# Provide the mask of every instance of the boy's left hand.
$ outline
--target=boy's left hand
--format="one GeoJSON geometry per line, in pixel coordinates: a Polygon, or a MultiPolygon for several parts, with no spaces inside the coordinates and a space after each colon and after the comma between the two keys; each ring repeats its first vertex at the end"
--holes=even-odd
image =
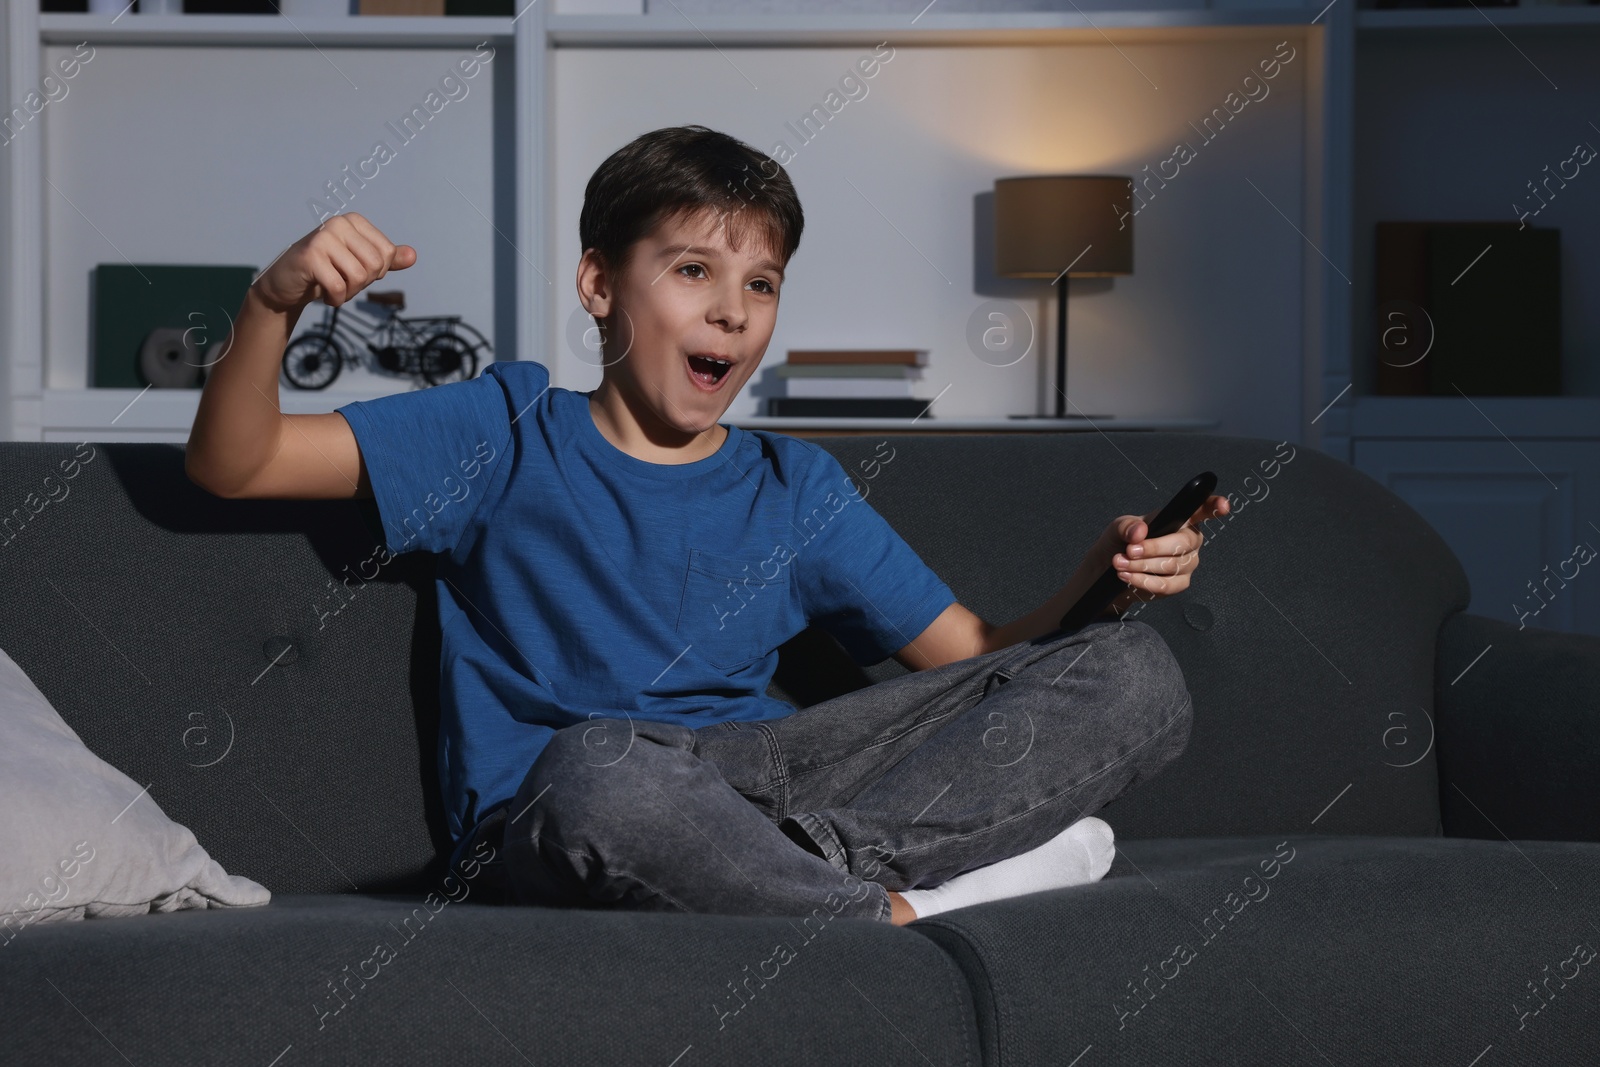
{"type": "Polygon", "coordinates": [[[1129,587],[1110,606],[1106,615],[1123,613],[1136,601],[1148,601],[1177,594],[1189,587],[1191,575],[1198,565],[1203,536],[1194,525],[1208,519],[1227,515],[1232,510],[1225,497],[1213,494],[1172,534],[1147,540],[1150,522],[1159,512],[1154,510],[1145,516],[1123,515],[1114,519],[1103,534],[1097,547],[1112,552],[1110,565],[1115,567],[1129,587]]]}

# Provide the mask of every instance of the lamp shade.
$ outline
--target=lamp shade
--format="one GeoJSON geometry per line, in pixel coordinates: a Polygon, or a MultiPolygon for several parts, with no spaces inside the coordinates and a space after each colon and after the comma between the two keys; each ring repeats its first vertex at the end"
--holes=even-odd
{"type": "Polygon", "coordinates": [[[1065,270],[1071,278],[1131,274],[1133,270],[1132,179],[1126,176],[1047,175],[1004,178],[995,181],[995,271],[1000,277],[1055,278],[1065,270]]]}

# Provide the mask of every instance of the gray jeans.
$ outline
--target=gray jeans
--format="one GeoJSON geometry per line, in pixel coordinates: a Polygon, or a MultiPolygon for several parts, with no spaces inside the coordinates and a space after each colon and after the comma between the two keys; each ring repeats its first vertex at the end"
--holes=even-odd
{"type": "Polygon", "coordinates": [[[1193,708],[1180,668],[1160,634],[1142,621],[1098,621],[1066,637],[1058,633],[881,682],[768,721],[721,723],[702,728],[633,719],[596,719],[557,731],[535,761],[507,811],[503,855],[510,896],[514,903],[778,916],[808,915],[821,905],[838,914],[888,921],[888,891],[935,886],[959,873],[1031,850],[1156,773],[1184,751],[1193,708]]]}

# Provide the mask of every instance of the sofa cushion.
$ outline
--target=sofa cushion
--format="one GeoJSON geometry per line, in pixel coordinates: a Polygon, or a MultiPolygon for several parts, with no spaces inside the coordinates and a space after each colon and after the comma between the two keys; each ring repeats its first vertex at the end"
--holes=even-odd
{"type": "Polygon", "coordinates": [[[139,1064],[211,1061],[225,1052],[229,1061],[289,1065],[370,1063],[705,1064],[929,1064],[972,1067],[979,1063],[971,1000],[958,967],[934,943],[907,930],[861,919],[793,920],[484,905],[463,888],[445,897],[279,895],[266,907],[246,911],[173,913],[134,921],[31,929],[6,951],[7,1015],[28,1022],[7,1034],[7,1055],[21,1063],[120,1062],[107,1045],[139,1064]]]}
{"type": "Polygon", "coordinates": [[[139,784],[89,750],[6,652],[0,648],[0,948],[8,944],[35,922],[135,916],[190,908],[254,906],[267,903],[269,892],[243,876],[229,876],[198,842],[189,829],[172,821],[139,784]]]}
{"type": "Polygon", "coordinates": [[[949,912],[909,925],[960,959],[974,990],[987,1063],[999,1065],[1065,1064],[1092,1048],[1084,1064],[1472,1063],[1491,1046],[1493,1063],[1595,1063],[1600,1050],[1600,844],[1315,835],[1281,837],[1125,841],[1106,880],[949,912]]]}

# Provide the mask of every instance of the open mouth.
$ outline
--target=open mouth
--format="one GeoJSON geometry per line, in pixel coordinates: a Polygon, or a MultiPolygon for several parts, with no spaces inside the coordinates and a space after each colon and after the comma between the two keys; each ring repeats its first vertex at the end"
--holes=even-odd
{"type": "Polygon", "coordinates": [[[732,368],[732,364],[711,357],[691,355],[687,357],[690,378],[702,388],[711,391],[716,389],[732,368]]]}

